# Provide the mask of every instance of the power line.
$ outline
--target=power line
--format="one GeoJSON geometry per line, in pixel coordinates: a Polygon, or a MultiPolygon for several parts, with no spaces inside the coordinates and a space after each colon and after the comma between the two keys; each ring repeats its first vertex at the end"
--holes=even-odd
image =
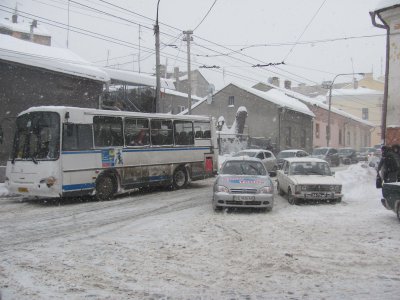
{"type": "Polygon", "coordinates": [[[284,58],[283,61],[285,61],[292,52],[296,46],[298,41],[299,41],[308,28],[311,24],[315,18],[318,14],[321,9],[326,2],[328,0],[324,0],[323,2],[313,16],[309,22],[306,26],[302,33],[300,35],[296,42],[289,51],[284,58]]]}
{"type": "Polygon", "coordinates": [[[216,3],[218,1],[216,0],[214,2],[206,14],[201,21],[193,30],[194,31],[200,26],[209,14],[216,3]]]}

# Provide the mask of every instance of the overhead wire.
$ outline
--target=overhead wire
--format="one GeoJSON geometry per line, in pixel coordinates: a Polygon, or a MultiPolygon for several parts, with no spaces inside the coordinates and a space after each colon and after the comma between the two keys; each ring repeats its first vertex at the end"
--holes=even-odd
{"type": "Polygon", "coordinates": [[[200,22],[193,30],[194,31],[198,29],[198,28],[204,21],[211,11],[215,4],[216,4],[217,0],[214,0],[213,4],[211,6],[206,14],[200,22]]]}
{"type": "MultiPolygon", "coordinates": [[[[102,11],[97,9],[94,9],[96,11],[113,17],[121,19],[134,24],[139,25],[138,23],[131,21],[127,19],[116,16],[102,11]]],[[[241,75],[236,74],[232,72],[229,72],[225,71],[225,73],[226,73],[233,77],[240,78],[247,80],[256,80],[254,79],[249,77],[245,77],[245,78],[241,75]]],[[[97,1],[103,2],[116,7],[124,9],[120,7],[103,0],[99,0],[97,1]]],[[[142,15],[136,13],[132,11],[128,10],[130,12],[150,20],[152,20],[152,19],[142,15]]],[[[287,77],[287,76],[281,74],[273,71],[269,70],[269,72],[279,75],[287,77]]],[[[306,80],[312,82],[314,82],[304,77],[297,75],[296,76],[298,77],[306,80]]],[[[163,24],[165,25],[172,28],[176,30],[180,30],[176,28],[167,24],[163,24]]],[[[211,42],[216,45],[220,47],[227,48],[227,47],[211,42]]],[[[243,55],[246,57],[256,60],[258,59],[256,59],[247,55],[243,55]]],[[[89,6],[85,5],[82,6],[89,8],[87,9],[93,9],[93,8],[89,6]]],[[[209,41],[198,36],[195,37],[197,37],[208,42],[209,42],[211,41],[209,41]]],[[[206,50],[217,52],[216,50],[207,48],[209,49],[206,50]]],[[[77,1],[69,0],[80,5],[83,5],[80,3],[75,2],[77,1]]],[[[136,44],[128,43],[130,42],[121,41],[127,44],[131,44],[134,45],[136,44]]],[[[96,36],[90,35],[88,36],[90,36],[102,39],[102,38],[96,36]]],[[[249,62],[241,60],[239,61],[249,64],[249,62]]],[[[94,34],[99,36],[103,36],[101,34],[93,33],[94,34]]],[[[293,81],[300,82],[300,81],[292,79],[293,81]]],[[[106,39],[104,39],[109,42],[111,41],[106,39]]],[[[84,34],[81,32],[76,32],[82,34],[84,34]]],[[[205,49],[207,47],[201,46],[205,49]]],[[[56,25],[50,24],[48,24],[54,26],[56,25]]],[[[111,36],[106,38],[111,38],[112,40],[111,36]]],[[[122,44],[120,44],[126,46],[128,45],[122,44]]],[[[281,71],[288,72],[284,70],[283,70],[281,71]]],[[[55,21],[49,20],[53,22],[55,21]]],[[[57,26],[61,28],[63,27],[57,26]]],[[[257,60],[260,61],[261,63],[261,60],[257,60]]],[[[150,52],[152,51],[147,51],[150,52]]]]}
{"type": "Polygon", "coordinates": [[[314,14],[310,21],[308,23],[303,31],[300,35],[296,42],[291,48],[284,58],[283,61],[285,61],[293,51],[296,46],[298,42],[307,30],[315,18],[318,14],[322,7],[323,7],[327,0],[324,0],[318,9],[314,14]]]}

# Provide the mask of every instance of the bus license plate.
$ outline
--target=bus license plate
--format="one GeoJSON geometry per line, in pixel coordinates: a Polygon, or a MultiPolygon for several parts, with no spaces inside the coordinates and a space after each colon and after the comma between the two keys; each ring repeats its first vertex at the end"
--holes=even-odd
{"type": "Polygon", "coordinates": [[[234,200],[247,201],[252,201],[256,198],[253,196],[237,196],[235,197],[236,199],[234,200]]]}
{"type": "Polygon", "coordinates": [[[24,187],[19,187],[18,190],[18,192],[23,193],[28,193],[28,188],[24,187]]]}

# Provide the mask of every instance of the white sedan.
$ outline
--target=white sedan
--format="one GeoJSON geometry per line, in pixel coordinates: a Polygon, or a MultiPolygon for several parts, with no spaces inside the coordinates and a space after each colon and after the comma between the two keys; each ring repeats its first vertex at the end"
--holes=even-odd
{"type": "Polygon", "coordinates": [[[277,161],[276,157],[274,155],[271,151],[267,150],[257,149],[245,149],[247,150],[242,150],[234,154],[233,156],[236,157],[244,156],[253,157],[260,159],[264,165],[271,176],[275,176],[278,168],[277,161]]]}
{"type": "Polygon", "coordinates": [[[277,189],[279,194],[282,195],[286,194],[290,204],[296,204],[301,200],[326,200],[340,202],[343,196],[341,192],[342,188],[342,184],[334,177],[334,173],[330,169],[329,164],[325,161],[320,159],[307,157],[302,157],[300,158],[288,158],[284,160],[282,169],[277,171],[277,189]]]}

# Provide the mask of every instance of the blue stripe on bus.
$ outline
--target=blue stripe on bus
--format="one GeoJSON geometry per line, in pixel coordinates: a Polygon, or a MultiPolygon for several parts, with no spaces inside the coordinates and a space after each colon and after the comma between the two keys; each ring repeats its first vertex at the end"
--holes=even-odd
{"type": "Polygon", "coordinates": [[[195,147],[191,148],[155,148],[137,149],[124,149],[121,151],[126,152],[157,152],[176,151],[181,151],[200,150],[207,150],[211,147],[195,147]]]}
{"type": "MultiPolygon", "coordinates": [[[[145,148],[135,149],[123,148],[122,151],[125,152],[157,152],[176,151],[180,151],[201,150],[209,150],[210,147],[190,147],[186,148],[145,148]]],[[[62,151],[63,156],[64,155],[77,154],[86,154],[97,153],[101,153],[102,150],[94,150],[74,151],[62,151]]],[[[107,149],[118,149],[118,147],[112,148],[114,147],[109,147],[111,148],[104,148],[107,149]]]]}
{"type": "Polygon", "coordinates": [[[63,191],[83,190],[84,189],[91,189],[95,187],[95,184],[93,183],[84,183],[82,184],[77,184],[67,185],[63,185],[62,190],[63,188],[63,191]]]}

